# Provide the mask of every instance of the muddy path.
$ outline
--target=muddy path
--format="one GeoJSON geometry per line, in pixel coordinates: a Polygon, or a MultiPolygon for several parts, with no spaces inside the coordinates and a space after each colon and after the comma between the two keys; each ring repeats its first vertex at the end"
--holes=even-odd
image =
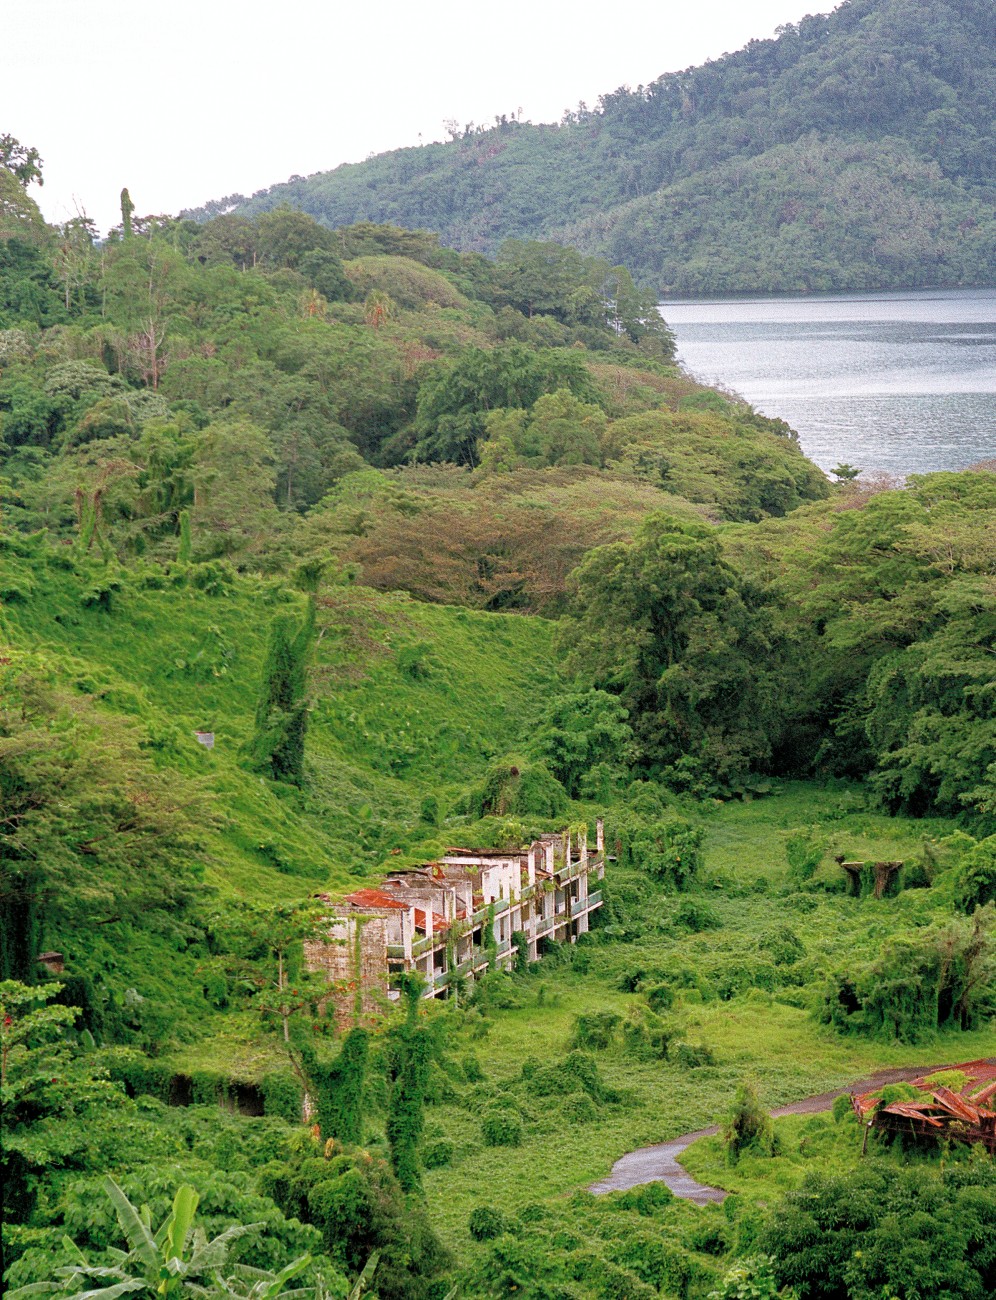
{"type": "MultiPolygon", "coordinates": [[[[699,1205],[723,1201],[727,1195],[725,1191],[698,1183],[684,1169],[677,1160],[691,1144],[699,1138],[716,1134],[719,1130],[717,1126],[710,1126],[680,1136],[667,1142],[637,1149],[623,1156],[614,1164],[608,1177],[591,1185],[588,1190],[596,1194],[627,1190],[645,1183],[663,1181],[675,1195],[699,1205]]],[[[865,1092],[890,1083],[902,1082],[948,1067],[935,1065],[884,1070],[856,1081],[846,1087],[815,1095],[770,1111],[773,1117],[796,1114],[818,1113],[830,1109],[838,1096],[854,1092],[865,1092]]]]}

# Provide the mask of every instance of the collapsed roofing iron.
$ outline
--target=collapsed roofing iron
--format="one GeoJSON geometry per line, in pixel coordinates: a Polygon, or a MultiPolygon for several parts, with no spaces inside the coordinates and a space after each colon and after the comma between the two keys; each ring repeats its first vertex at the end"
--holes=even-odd
{"type": "Polygon", "coordinates": [[[991,1156],[996,1152],[996,1059],[982,1059],[944,1068],[912,1080],[909,1085],[921,1095],[884,1102],[880,1094],[884,1089],[852,1095],[852,1105],[856,1114],[868,1126],[921,1138],[946,1138],[971,1145],[981,1144],[991,1156]],[[965,1084],[956,1092],[946,1084],[959,1082],[962,1077],[965,1084]]]}

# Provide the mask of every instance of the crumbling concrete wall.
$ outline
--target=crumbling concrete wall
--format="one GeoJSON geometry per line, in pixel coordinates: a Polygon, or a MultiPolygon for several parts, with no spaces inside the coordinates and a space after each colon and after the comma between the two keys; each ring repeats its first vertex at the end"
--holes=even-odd
{"type": "Polygon", "coordinates": [[[305,960],[309,970],[324,973],[332,988],[331,998],[336,1022],[339,1029],[348,1029],[364,1017],[381,1012],[387,1004],[388,982],[387,948],[390,917],[358,915],[339,918],[330,924],[327,939],[304,943],[305,960]]]}

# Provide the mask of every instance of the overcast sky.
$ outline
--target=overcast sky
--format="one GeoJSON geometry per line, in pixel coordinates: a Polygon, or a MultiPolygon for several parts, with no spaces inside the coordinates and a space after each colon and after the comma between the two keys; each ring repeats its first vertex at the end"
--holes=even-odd
{"type": "Polygon", "coordinates": [[[519,112],[533,122],[558,120],[564,109],[625,84],[635,86],[773,34],[776,26],[833,6],[810,0],[684,0],[680,4],[641,0],[584,7],[561,0],[507,0],[486,6],[442,0],[331,3],[273,0],[264,7],[251,0],[172,0],[167,4],[144,4],[129,0],[3,0],[0,36],[0,129],[39,149],[45,164],[45,188],[32,191],[50,222],[63,220],[80,205],[104,230],[118,220],[118,192],[127,184],[139,214],[178,211],[233,192],[245,193],[392,148],[445,138],[445,120],[490,122],[496,114],[519,112]]]}

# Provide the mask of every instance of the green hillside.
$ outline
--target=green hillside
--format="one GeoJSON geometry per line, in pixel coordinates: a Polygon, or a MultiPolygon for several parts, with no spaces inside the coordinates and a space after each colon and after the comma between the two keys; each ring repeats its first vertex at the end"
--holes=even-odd
{"type": "MultiPolygon", "coordinates": [[[[45,683],[66,693],[47,707],[69,730],[116,721],[136,729],[137,755],[108,734],[108,744],[140,759],[140,768],[188,783],[209,810],[198,852],[199,874],[215,896],[264,903],[299,898],[316,889],[347,889],[357,877],[372,877],[386,856],[418,833],[421,803],[428,794],[451,800],[497,755],[513,749],[553,679],[552,627],[546,622],[415,603],[402,593],[381,595],[353,585],[328,586],[320,592],[312,675],[306,795],[257,777],[247,759],[269,630],[275,616],[287,611],[303,621],[307,598],[278,580],[216,573],[209,582],[195,568],[164,580],[158,571],[98,567],[44,541],[6,536],[0,543],[3,609],[0,626],[8,660],[3,669],[7,709],[45,683]],[[214,734],[210,752],[196,741],[195,731],[214,734]]],[[[52,948],[75,942],[73,931],[43,915],[38,943],[52,948]]],[[[77,849],[77,867],[67,867],[69,878],[87,862],[77,849]]]]}
{"type": "Polygon", "coordinates": [[[493,251],[508,238],[552,238],[629,267],[637,278],[658,291],[703,292],[825,290],[993,284],[996,268],[993,176],[996,172],[996,20],[988,0],[954,0],[928,6],[917,0],[849,0],[826,16],[812,16],[700,67],[669,73],[644,87],[619,89],[547,126],[510,120],[470,127],[447,143],[399,150],[244,196],[232,195],[192,213],[200,219],[222,210],[256,215],[287,203],[335,228],[363,219],[438,230],[444,242],[459,249],[493,251]]]}
{"type": "MultiPolygon", "coordinates": [[[[765,1110],[888,1068],[981,1057],[996,1050],[996,474],[989,468],[911,477],[900,491],[838,466],[832,482],[803,456],[791,428],[680,372],[667,326],[624,268],[551,242],[510,241],[495,259],[443,247],[435,235],[363,222],[331,232],[302,212],[140,219],[126,197],[121,228],[100,246],[83,218],[49,228],[26,193],[32,153],[3,138],[14,167],[0,165],[0,1054],[4,1292],[17,1300],[115,1300],[131,1292],[174,1300],[708,1300],[777,1295],[797,1281],[809,1300],[992,1294],[994,1160],[961,1140],[894,1142],[839,1113],[771,1127],[765,1110]],[[501,970],[496,915],[482,923],[478,979],[453,969],[437,1000],[414,971],[392,974],[394,1001],[308,965],[306,943],[343,943],[329,928],[329,899],[464,845],[518,852],[540,835],[589,832],[600,818],[609,855],[591,930],[529,958],[528,936],[512,934],[501,970]],[[691,1157],[735,1197],[703,1210],[657,1184],[598,1199],[584,1189],[629,1150],[715,1121],[725,1135],[691,1157]],[[916,1204],[918,1233],[895,1233],[893,1210],[916,1204]]],[[[463,938],[457,915],[436,950],[463,938]]]]}

